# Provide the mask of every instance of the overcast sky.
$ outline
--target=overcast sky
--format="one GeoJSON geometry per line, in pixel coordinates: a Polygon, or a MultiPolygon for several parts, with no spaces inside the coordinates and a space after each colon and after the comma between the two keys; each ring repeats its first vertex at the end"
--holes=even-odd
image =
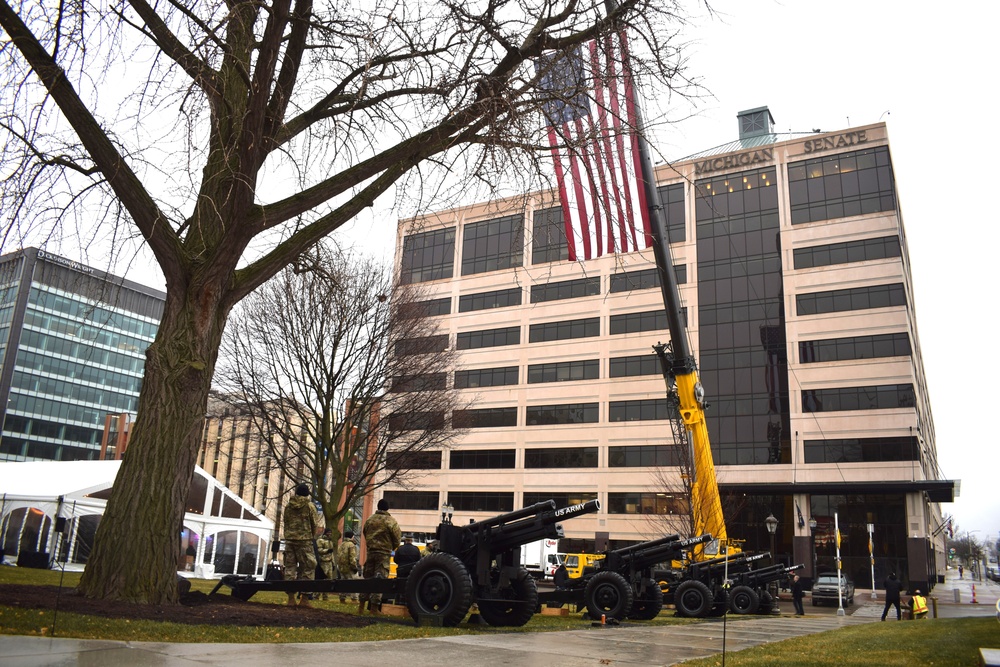
{"type": "Polygon", "coordinates": [[[1000,21],[997,4],[964,0],[936,5],[895,2],[848,0],[826,3],[804,0],[717,0],[711,4],[725,16],[698,28],[691,66],[715,97],[703,106],[701,116],[676,127],[675,148],[660,147],[668,155],[683,156],[737,137],[736,112],[768,105],[779,131],[835,130],[885,120],[887,126],[902,215],[910,253],[918,330],[931,399],[940,467],[944,478],[961,480],[961,494],[955,503],[942,505],[962,529],[995,542],[1000,532],[1000,463],[995,426],[985,417],[1000,410],[991,387],[998,371],[998,351],[992,343],[997,318],[989,315],[998,299],[994,292],[998,213],[988,206],[990,164],[996,160],[995,133],[986,115],[996,117],[995,93],[998,61],[995,28],[1000,21]]]}
{"type": "MultiPolygon", "coordinates": [[[[991,385],[999,366],[988,311],[998,298],[993,292],[994,247],[998,246],[997,211],[988,208],[989,170],[998,153],[987,114],[997,115],[992,95],[997,80],[996,29],[1000,19],[998,4],[965,0],[933,5],[875,0],[842,0],[826,3],[813,0],[711,0],[718,17],[703,17],[687,30],[691,71],[711,94],[697,106],[697,115],[658,134],[656,150],[674,160],[737,138],[737,111],[768,105],[779,132],[841,129],[885,120],[912,265],[917,323],[931,398],[941,472],[944,478],[961,480],[961,497],[942,509],[954,516],[962,531],[995,541],[1000,533],[1000,457],[995,453],[996,427],[985,416],[1000,413],[991,385]]],[[[358,243],[368,251],[391,259],[397,214],[384,208],[335,235],[342,243],[358,243]]],[[[137,278],[156,287],[162,280],[137,278]]],[[[678,117],[692,112],[689,107],[679,107],[678,117]]]]}

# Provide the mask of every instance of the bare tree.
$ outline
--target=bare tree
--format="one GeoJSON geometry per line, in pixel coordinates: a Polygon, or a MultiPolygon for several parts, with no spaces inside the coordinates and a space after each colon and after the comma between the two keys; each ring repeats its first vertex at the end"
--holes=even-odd
{"type": "Polygon", "coordinates": [[[603,2],[568,0],[428,0],[314,4],[311,0],[206,0],[199,2],[0,0],[0,24],[6,34],[0,53],[0,202],[4,239],[79,237],[80,246],[93,241],[116,247],[130,237],[148,247],[166,280],[166,301],[157,336],[149,350],[130,448],[109,500],[80,589],[85,596],[153,603],[176,602],[175,567],[180,552],[175,528],[180,524],[197,452],[206,403],[227,318],[235,304],[410,176],[416,186],[463,163],[483,183],[502,183],[502,173],[533,174],[548,151],[539,111],[546,100],[574,98],[574,91],[545,91],[534,65],[544,53],[572,54],[581,44],[620,29],[632,35],[632,66],[654,100],[686,87],[677,35],[683,21],[679,0],[624,0],[608,13],[603,2]]]}
{"type": "Polygon", "coordinates": [[[421,452],[446,448],[460,432],[448,427],[447,416],[455,409],[465,408],[447,380],[455,355],[422,304],[420,291],[411,286],[393,286],[390,271],[370,260],[344,255],[320,245],[306,258],[283,271],[243,301],[231,317],[216,381],[247,411],[256,437],[270,448],[272,460],[290,480],[312,482],[328,526],[338,535],[340,521],[366,493],[387,483],[404,483],[421,452]]]}

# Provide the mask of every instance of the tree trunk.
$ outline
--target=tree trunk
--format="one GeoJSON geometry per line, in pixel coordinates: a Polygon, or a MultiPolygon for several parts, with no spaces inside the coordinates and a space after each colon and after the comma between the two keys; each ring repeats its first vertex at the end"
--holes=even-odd
{"type": "Polygon", "coordinates": [[[154,604],[177,603],[176,573],[180,554],[180,532],[201,439],[207,399],[228,310],[220,305],[220,289],[171,290],[168,283],[166,306],[155,340],[148,350],[138,410],[124,459],[95,537],[94,548],[78,588],[86,597],[154,604]]]}

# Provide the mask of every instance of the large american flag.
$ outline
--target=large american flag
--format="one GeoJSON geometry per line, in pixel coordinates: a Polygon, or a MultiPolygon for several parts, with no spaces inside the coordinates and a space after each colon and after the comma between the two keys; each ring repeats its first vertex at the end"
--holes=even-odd
{"type": "Polygon", "coordinates": [[[630,252],[651,246],[651,230],[646,198],[641,178],[634,88],[628,65],[628,53],[624,33],[584,44],[571,54],[560,54],[538,63],[542,78],[542,88],[552,97],[545,107],[549,143],[553,155],[567,237],[570,261],[590,259],[609,254],[630,252]]]}

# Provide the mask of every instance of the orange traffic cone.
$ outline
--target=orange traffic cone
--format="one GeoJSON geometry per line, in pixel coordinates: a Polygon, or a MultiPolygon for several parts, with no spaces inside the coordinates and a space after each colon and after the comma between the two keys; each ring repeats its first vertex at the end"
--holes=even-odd
{"type": "Polygon", "coordinates": [[[978,601],[976,598],[976,587],[974,583],[972,586],[972,596],[971,603],[978,603],[978,601]]]}

